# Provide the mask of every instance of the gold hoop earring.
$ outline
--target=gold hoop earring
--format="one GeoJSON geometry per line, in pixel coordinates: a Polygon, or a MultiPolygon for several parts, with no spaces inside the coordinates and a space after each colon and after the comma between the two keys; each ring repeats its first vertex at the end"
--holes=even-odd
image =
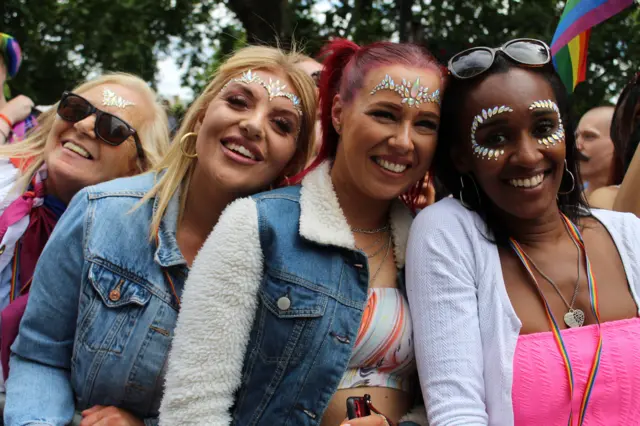
{"type": "Polygon", "coordinates": [[[180,149],[183,155],[188,158],[195,158],[199,155],[197,153],[191,154],[187,153],[184,148],[184,144],[187,139],[193,136],[197,137],[197,133],[193,132],[189,132],[184,135],[179,141],[180,149]]]}

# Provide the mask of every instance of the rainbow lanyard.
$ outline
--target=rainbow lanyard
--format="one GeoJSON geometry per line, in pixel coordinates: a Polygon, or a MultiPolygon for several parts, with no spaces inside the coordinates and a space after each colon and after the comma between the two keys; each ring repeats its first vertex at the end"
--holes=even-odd
{"type": "MultiPolygon", "coordinates": [[[[595,318],[598,329],[598,342],[595,355],[583,397],[580,412],[578,426],[583,425],[588,404],[595,382],[600,362],[602,349],[602,334],[600,328],[600,320],[597,293],[596,279],[595,279],[582,237],[577,226],[570,221],[565,215],[561,215],[573,240],[577,242],[581,248],[584,256],[587,273],[589,293],[592,311],[595,318]]],[[[534,274],[531,266],[518,242],[511,238],[510,240],[511,246],[526,269],[535,285],[538,292],[545,305],[547,316],[557,344],[559,348],[564,361],[568,376],[571,401],[571,410],[569,414],[569,426],[573,426],[573,408],[574,380],[572,366],[557,322],[545,297],[539,286],[534,274]]]]}

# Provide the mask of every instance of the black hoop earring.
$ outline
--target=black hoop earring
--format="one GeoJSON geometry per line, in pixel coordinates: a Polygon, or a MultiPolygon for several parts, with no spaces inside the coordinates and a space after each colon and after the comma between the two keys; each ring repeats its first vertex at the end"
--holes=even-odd
{"type": "Polygon", "coordinates": [[[572,185],[570,190],[565,192],[558,191],[558,194],[561,195],[567,195],[574,191],[575,187],[575,178],[572,172],[568,169],[568,165],[566,160],[566,158],[564,162],[565,166],[565,170],[569,175],[572,181],[572,185]]]}
{"type": "MultiPolygon", "coordinates": [[[[460,180],[461,188],[459,194],[459,199],[462,205],[466,208],[471,210],[473,207],[465,202],[463,198],[463,192],[465,185],[464,187],[463,175],[460,176],[460,180]]],[[[481,204],[481,200],[478,188],[473,177],[474,176],[468,175],[473,185],[477,195],[478,202],[479,206],[481,204]]]]}

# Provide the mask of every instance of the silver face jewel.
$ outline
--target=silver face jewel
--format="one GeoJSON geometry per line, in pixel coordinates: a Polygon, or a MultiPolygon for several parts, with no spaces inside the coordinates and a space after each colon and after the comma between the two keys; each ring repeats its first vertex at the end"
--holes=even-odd
{"type": "Polygon", "coordinates": [[[564,141],[565,137],[565,132],[563,124],[561,117],[559,108],[556,103],[550,100],[541,100],[532,103],[529,107],[530,111],[537,109],[545,109],[553,111],[557,114],[558,118],[558,127],[556,131],[551,135],[538,140],[538,143],[548,148],[564,141]]]}
{"type": "Polygon", "coordinates": [[[277,80],[270,78],[268,83],[263,80],[258,74],[249,69],[242,74],[241,77],[232,79],[224,85],[223,90],[232,82],[237,82],[247,84],[255,83],[260,85],[267,91],[270,101],[277,97],[284,97],[288,99],[292,102],[294,107],[301,116],[302,114],[301,103],[299,98],[292,93],[285,91],[286,85],[277,80]]]}
{"type": "Polygon", "coordinates": [[[472,123],[471,132],[471,140],[473,152],[476,157],[484,159],[490,159],[498,160],[499,156],[504,154],[504,149],[495,149],[483,147],[476,142],[476,133],[478,126],[488,119],[503,113],[513,112],[512,108],[503,105],[487,109],[483,109],[481,113],[475,116],[472,123]]]}
{"type": "Polygon", "coordinates": [[[423,103],[435,103],[440,104],[440,94],[439,90],[435,90],[433,93],[429,94],[429,89],[421,85],[419,77],[412,83],[403,79],[401,84],[397,84],[387,73],[383,80],[371,90],[370,95],[373,95],[377,92],[383,90],[390,90],[399,94],[402,98],[402,103],[412,107],[417,107],[423,103]]]}
{"type": "Polygon", "coordinates": [[[124,109],[128,106],[132,106],[136,104],[135,103],[127,100],[118,95],[110,89],[104,88],[103,91],[103,95],[102,106],[110,106],[119,108],[124,109]]]}

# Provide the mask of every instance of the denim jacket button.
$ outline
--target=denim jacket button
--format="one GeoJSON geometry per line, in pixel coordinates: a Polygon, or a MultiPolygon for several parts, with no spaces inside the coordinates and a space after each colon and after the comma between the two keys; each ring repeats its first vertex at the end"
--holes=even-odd
{"type": "Polygon", "coordinates": [[[0,248],[0,255],[2,255],[5,251],[5,245],[2,245],[0,248]]]}
{"type": "Polygon", "coordinates": [[[278,308],[282,311],[285,311],[289,309],[291,305],[291,302],[289,298],[285,296],[282,297],[281,297],[277,300],[277,304],[278,308]]]}
{"type": "Polygon", "coordinates": [[[111,290],[109,294],[109,299],[114,302],[118,301],[120,299],[121,295],[120,291],[117,289],[113,289],[115,290],[111,290]]]}

